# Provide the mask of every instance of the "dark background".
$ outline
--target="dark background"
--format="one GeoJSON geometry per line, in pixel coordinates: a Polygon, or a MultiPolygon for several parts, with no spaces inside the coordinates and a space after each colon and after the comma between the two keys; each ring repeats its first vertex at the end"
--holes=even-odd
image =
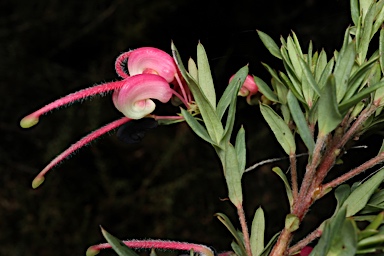
{"type": "MultiPolygon", "coordinates": [[[[140,144],[130,145],[120,142],[113,133],[91,144],[48,174],[46,182],[36,190],[31,189],[31,180],[51,159],[87,133],[122,116],[114,108],[110,97],[97,97],[54,112],[42,117],[38,126],[23,131],[18,125],[21,118],[47,103],[68,93],[100,83],[117,79],[114,69],[114,60],[121,52],[143,46],[157,47],[170,53],[170,42],[174,41],[185,61],[191,56],[195,58],[197,44],[199,39],[207,51],[218,92],[222,91],[231,75],[248,63],[252,74],[256,74],[268,81],[269,77],[259,62],[265,62],[280,70],[282,65],[264,48],[255,31],[262,30],[278,41],[280,35],[286,37],[292,29],[298,34],[304,50],[312,39],[316,49],[324,48],[330,54],[340,46],[344,31],[349,24],[349,1],[320,0],[290,1],[277,0],[265,1],[238,0],[227,3],[223,1],[178,0],[130,0],[38,1],[4,0],[0,2],[0,83],[1,87],[0,150],[0,255],[83,255],[88,246],[104,241],[99,230],[99,224],[121,239],[157,238],[197,242],[214,246],[219,251],[229,250],[232,237],[226,229],[212,214],[224,211],[238,228],[235,211],[228,201],[221,201],[227,194],[220,164],[211,147],[197,138],[185,124],[160,127],[150,132],[140,144]]],[[[257,207],[263,205],[267,220],[267,240],[282,227],[287,208],[282,182],[270,171],[271,165],[267,165],[244,175],[245,205],[246,214],[250,222],[257,207]]],[[[247,132],[248,166],[259,161],[284,155],[262,120],[257,106],[248,106],[240,99],[236,129],[243,123],[247,132]]],[[[299,232],[304,232],[314,228],[323,217],[331,215],[333,200],[320,201],[317,210],[313,210],[299,232]]],[[[274,164],[286,169],[286,161],[274,164]]]]}

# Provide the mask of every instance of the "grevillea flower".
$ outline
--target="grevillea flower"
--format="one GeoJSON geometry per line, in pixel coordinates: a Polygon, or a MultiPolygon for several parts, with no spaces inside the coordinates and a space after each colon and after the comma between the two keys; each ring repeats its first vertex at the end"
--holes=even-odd
{"type": "Polygon", "coordinates": [[[98,85],[72,93],[49,104],[27,116],[22,119],[20,123],[21,127],[28,128],[38,123],[40,116],[52,110],[95,95],[103,95],[107,92],[113,92],[113,102],[115,106],[125,117],[108,124],[86,136],[68,148],[49,163],[37,176],[32,183],[33,188],[38,187],[44,180],[44,175],[52,168],[76,151],[98,137],[128,122],[133,119],[140,119],[144,117],[151,117],[157,119],[181,119],[181,116],[159,117],[150,114],[155,110],[155,104],[151,99],[156,99],[163,103],[169,102],[173,94],[180,98],[187,106],[187,96],[183,97],[177,92],[170,87],[169,83],[176,81],[179,88],[184,88],[177,74],[177,68],[174,61],[170,55],[158,49],[150,47],[144,47],[121,54],[117,59],[115,63],[116,72],[124,80],[106,83],[98,85]]]}
{"type": "MultiPolygon", "coordinates": [[[[258,87],[253,78],[251,75],[247,75],[247,76],[240,90],[239,91],[238,95],[243,97],[247,97],[247,102],[250,103],[251,96],[255,95],[258,91],[258,87]]],[[[230,78],[229,82],[230,81],[233,79],[234,75],[230,78]]]]}

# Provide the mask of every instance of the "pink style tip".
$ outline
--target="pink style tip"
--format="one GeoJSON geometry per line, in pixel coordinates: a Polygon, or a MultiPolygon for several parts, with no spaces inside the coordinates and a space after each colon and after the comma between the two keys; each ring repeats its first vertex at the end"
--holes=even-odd
{"type": "Polygon", "coordinates": [[[171,56],[165,52],[159,49],[151,47],[142,47],[122,54],[116,59],[115,68],[117,73],[120,77],[125,78],[139,74],[149,73],[158,75],[162,77],[169,83],[174,81],[177,70],[176,64],[171,56]]]}

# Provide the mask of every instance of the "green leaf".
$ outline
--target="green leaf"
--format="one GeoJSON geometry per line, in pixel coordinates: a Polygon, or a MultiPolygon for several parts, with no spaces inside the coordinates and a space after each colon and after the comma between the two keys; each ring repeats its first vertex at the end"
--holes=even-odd
{"type": "Polygon", "coordinates": [[[293,93],[298,100],[304,103],[306,103],[304,99],[302,94],[300,89],[298,86],[298,84],[294,85],[288,77],[282,72],[279,73],[279,74],[282,79],[287,86],[293,93]],[[297,90],[298,88],[300,91],[299,91],[297,90]]]}
{"type": "Polygon", "coordinates": [[[341,102],[341,104],[339,104],[339,110],[341,114],[345,114],[349,109],[358,103],[358,102],[367,97],[374,91],[384,86],[384,81],[382,81],[380,82],[375,84],[362,90],[358,93],[356,94],[352,97],[347,100],[341,102]]]}
{"type": "Polygon", "coordinates": [[[294,69],[294,72],[299,81],[301,81],[302,77],[302,69],[300,63],[300,59],[299,54],[295,45],[292,38],[289,36],[287,40],[287,47],[289,58],[291,62],[294,69]]]}
{"type": "Polygon", "coordinates": [[[372,3],[369,7],[365,16],[363,19],[363,23],[361,29],[361,33],[357,35],[360,38],[359,43],[357,46],[357,60],[359,64],[362,64],[365,60],[370,42],[371,38],[373,22],[374,18],[374,11],[375,13],[374,3],[372,3]]]}
{"type": "Polygon", "coordinates": [[[229,83],[219,101],[217,107],[217,115],[221,120],[226,110],[230,104],[233,98],[233,97],[237,96],[239,90],[238,83],[242,86],[248,74],[248,65],[247,65],[243,67],[238,71],[237,71],[233,78],[229,83]]]}
{"type": "Polygon", "coordinates": [[[269,51],[272,55],[280,59],[282,59],[282,56],[281,56],[279,47],[277,45],[271,37],[265,33],[261,31],[257,30],[257,32],[260,38],[264,45],[269,51]]]}
{"type": "Polygon", "coordinates": [[[260,78],[256,76],[253,76],[256,84],[257,84],[259,91],[268,99],[273,102],[279,102],[278,97],[277,99],[276,95],[264,81],[260,78]]]}
{"type": "Polygon", "coordinates": [[[348,88],[343,100],[343,101],[347,100],[356,94],[356,90],[357,91],[366,83],[362,83],[368,75],[368,74],[377,60],[379,56],[376,57],[372,58],[369,61],[365,62],[354,71],[349,80],[348,84],[348,88]]]}
{"type": "Polygon", "coordinates": [[[198,70],[196,64],[192,58],[189,58],[188,63],[188,69],[189,73],[195,81],[198,81],[198,70]]]}
{"type": "Polygon", "coordinates": [[[290,155],[291,153],[295,153],[296,149],[296,147],[294,137],[291,131],[288,126],[284,121],[273,109],[266,105],[262,104],[260,104],[260,106],[261,112],[264,118],[267,122],[275,136],[278,141],[283,148],[287,155],[290,155]]]}
{"type": "Polygon", "coordinates": [[[280,232],[277,233],[273,236],[265,247],[260,255],[261,256],[268,256],[270,252],[271,251],[273,246],[277,240],[280,234],[280,232]]]}
{"type": "Polygon", "coordinates": [[[309,153],[312,154],[315,145],[313,137],[309,128],[303,112],[302,111],[299,105],[298,101],[291,91],[289,91],[287,97],[288,104],[290,111],[290,112],[299,132],[299,134],[307,148],[309,153]]]}
{"type": "Polygon", "coordinates": [[[217,213],[213,215],[216,216],[219,220],[219,221],[223,223],[234,237],[237,243],[237,245],[241,245],[240,248],[241,254],[237,254],[240,255],[247,255],[245,249],[244,244],[242,238],[234,227],[230,220],[229,219],[225,214],[221,213],[217,213]]]}
{"type": "Polygon", "coordinates": [[[107,241],[112,247],[115,252],[120,256],[140,256],[137,254],[123,243],[123,242],[112,235],[105,230],[101,227],[101,230],[104,237],[107,241]]]}
{"type": "Polygon", "coordinates": [[[379,58],[379,62],[381,67],[382,72],[384,75],[384,27],[382,27],[381,31],[380,29],[379,44],[379,52],[381,53],[379,58]]]}
{"type": "Polygon", "coordinates": [[[246,163],[246,151],[245,132],[245,131],[243,127],[242,125],[238,132],[236,137],[235,148],[238,161],[240,170],[243,173],[245,169],[246,163]]]}
{"type": "Polygon", "coordinates": [[[310,69],[310,68],[306,62],[302,59],[300,59],[300,64],[302,68],[303,72],[304,75],[312,89],[318,94],[316,95],[320,95],[320,89],[310,69]]]}
{"type": "Polygon", "coordinates": [[[234,241],[231,242],[231,247],[234,252],[236,256],[247,256],[246,252],[244,252],[239,244],[234,241]]]}
{"type": "Polygon", "coordinates": [[[360,11],[359,8],[359,0],[350,0],[351,11],[351,15],[353,22],[355,25],[356,26],[359,20],[360,11]]]}
{"type": "Polygon", "coordinates": [[[384,168],[382,168],[382,169],[362,184],[355,189],[346,200],[343,205],[347,207],[346,215],[347,217],[355,215],[359,211],[364,208],[368,201],[371,196],[380,184],[383,182],[384,178],[384,168]]]}
{"type": "MultiPolygon", "coordinates": [[[[220,143],[224,142],[225,143],[229,141],[232,134],[236,111],[237,93],[235,93],[232,95],[231,104],[230,102],[228,113],[224,131],[223,136],[220,141],[220,143]]],[[[238,92],[240,89],[244,81],[243,81],[238,80],[236,85],[235,83],[235,92],[238,92]]]]}
{"type": "Polygon", "coordinates": [[[243,200],[242,190],[242,186],[241,181],[242,173],[239,167],[235,148],[229,142],[226,146],[225,153],[224,170],[224,174],[226,181],[228,189],[228,193],[230,201],[237,207],[241,205],[243,200]]]}
{"type": "Polygon", "coordinates": [[[335,209],[335,214],[339,211],[343,204],[350,194],[351,192],[350,186],[346,184],[345,184],[338,186],[335,191],[335,195],[337,202],[336,211],[335,209]]]}
{"type": "Polygon", "coordinates": [[[328,79],[327,83],[323,89],[320,97],[318,103],[318,120],[319,132],[325,136],[336,128],[341,122],[343,117],[340,113],[338,107],[336,97],[335,84],[334,77],[331,75],[328,79]]]}
{"type": "Polygon", "coordinates": [[[181,112],[185,120],[194,132],[201,138],[207,142],[211,144],[219,147],[219,145],[211,139],[207,131],[191,114],[187,111],[182,108],[180,108],[181,110],[181,112]]]}
{"type": "Polygon", "coordinates": [[[197,57],[198,79],[198,84],[200,87],[202,91],[207,98],[211,105],[215,110],[216,106],[216,97],[214,85],[208,60],[205,50],[202,44],[199,41],[197,48],[197,57]]]}
{"type": "Polygon", "coordinates": [[[356,250],[357,238],[356,232],[353,225],[351,220],[345,218],[346,209],[342,208],[336,215],[330,219],[326,221],[323,233],[318,242],[310,254],[310,256],[314,256],[323,255],[331,256],[335,255],[342,256],[346,256],[355,255],[356,250]]]}
{"type": "Polygon", "coordinates": [[[383,4],[384,6],[384,1],[379,1],[376,5],[376,10],[378,7],[379,12],[376,16],[376,19],[373,25],[372,31],[371,38],[372,39],[375,33],[379,30],[382,25],[384,21],[384,9],[383,4]]]}
{"type": "Polygon", "coordinates": [[[320,53],[319,58],[318,56],[317,62],[315,68],[315,79],[318,83],[320,80],[320,78],[327,64],[327,55],[323,48],[323,50],[320,53]]]}
{"type": "Polygon", "coordinates": [[[208,100],[205,95],[200,89],[196,82],[189,73],[187,73],[177,50],[173,42],[171,46],[174,59],[183,77],[187,83],[192,93],[197,104],[203,119],[209,135],[214,142],[219,143],[222,137],[224,131],[220,120],[217,115],[215,110],[208,100]]]}
{"type": "Polygon", "coordinates": [[[282,170],[278,167],[276,167],[272,168],[273,173],[274,172],[281,178],[284,183],[288,200],[289,200],[290,207],[292,208],[293,204],[293,199],[292,190],[290,186],[289,182],[286,176],[282,170]]]}
{"type": "Polygon", "coordinates": [[[347,90],[348,81],[350,76],[351,71],[353,66],[356,54],[355,50],[355,46],[353,42],[349,43],[345,50],[346,51],[341,52],[337,60],[334,73],[336,88],[337,102],[340,102],[343,98],[347,90]]]}
{"type": "Polygon", "coordinates": [[[252,255],[257,256],[261,254],[264,248],[264,243],[265,223],[265,219],[263,210],[260,206],[256,211],[255,215],[252,222],[251,233],[250,239],[252,255]]]}
{"type": "Polygon", "coordinates": [[[329,62],[326,65],[320,77],[318,84],[320,89],[323,89],[326,84],[328,79],[331,74],[335,63],[334,58],[331,58],[329,62]]]}

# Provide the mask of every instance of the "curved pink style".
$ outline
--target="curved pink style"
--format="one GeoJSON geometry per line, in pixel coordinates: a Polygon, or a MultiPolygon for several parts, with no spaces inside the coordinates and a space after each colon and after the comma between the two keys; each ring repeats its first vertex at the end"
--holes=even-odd
{"type": "MultiPolygon", "coordinates": [[[[34,188],[38,187],[44,180],[44,176],[48,171],[79,149],[109,131],[116,128],[133,119],[140,119],[152,113],[156,106],[152,99],[156,99],[163,103],[168,102],[174,94],[182,100],[187,107],[188,105],[187,97],[180,95],[170,87],[169,82],[178,81],[180,87],[183,86],[177,74],[177,67],[172,57],[163,51],[150,47],[144,47],[121,54],[117,59],[115,63],[116,72],[120,77],[125,78],[121,81],[111,82],[95,86],[72,93],[53,102],[25,117],[20,122],[21,127],[28,128],[38,123],[40,116],[52,110],[79,100],[108,92],[113,91],[112,99],[115,107],[126,116],[97,130],[86,136],[71,146],[54,159],[37,175],[32,184],[34,188]],[[123,66],[127,65],[128,72],[123,66]]],[[[179,119],[179,116],[171,117],[167,116],[163,117],[149,116],[156,119],[179,119]]]]}
{"type": "Polygon", "coordinates": [[[32,183],[32,188],[36,188],[43,183],[45,179],[44,177],[46,173],[65,159],[67,158],[79,149],[83,147],[104,134],[128,122],[132,119],[126,117],[122,117],[124,118],[119,119],[104,126],[94,131],[81,139],[72,145],[51,161],[35,178],[32,183]]]}
{"type": "Polygon", "coordinates": [[[158,75],[150,74],[139,74],[124,80],[125,84],[120,89],[115,91],[113,95],[113,100],[115,107],[127,117],[134,119],[139,119],[149,114],[154,110],[156,105],[151,99],[156,99],[163,103],[167,102],[171,99],[173,92],[166,80],[158,75]]]}
{"type": "Polygon", "coordinates": [[[120,77],[125,78],[139,74],[149,73],[150,74],[156,74],[162,77],[169,83],[173,82],[174,79],[177,72],[177,68],[175,63],[173,59],[170,55],[163,51],[156,48],[150,47],[142,47],[122,54],[116,59],[115,68],[117,73],[120,77]],[[126,64],[129,74],[123,69],[126,64]]]}
{"type": "MultiPolygon", "coordinates": [[[[214,256],[214,252],[208,247],[204,245],[190,243],[184,242],[169,241],[157,240],[130,240],[128,241],[123,241],[124,244],[131,248],[146,249],[152,249],[152,248],[156,249],[175,250],[189,251],[193,250],[196,254],[197,253],[201,256],[214,256]]],[[[98,254],[101,249],[107,249],[112,247],[108,242],[103,244],[95,245],[88,248],[86,255],[89,256],[98,254]]]]}

